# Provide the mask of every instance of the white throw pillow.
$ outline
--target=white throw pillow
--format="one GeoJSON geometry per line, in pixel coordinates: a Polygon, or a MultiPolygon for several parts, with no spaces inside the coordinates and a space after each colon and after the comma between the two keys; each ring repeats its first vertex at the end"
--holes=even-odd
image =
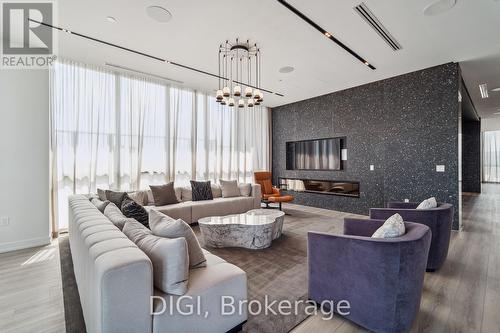
{"type": "Polygon", "coordinates": [[[181,193],[182,201],[192,201],[192,190],[190,186],[188,187],[182,187],[181,189],[181,193]]]}
{"type": "Polygon", "coordinates": [[[202,267],[206,266],[206,259],[196,236],[189,225],[181,219],[176,220],[156,210],[152,209],[149,213],[149,225],[154,235],[169,238],[185,237],[188,246],[189,260],[189,267],[194,268],[202,267]]]}
{"type": "Polygon", "coordinates": [[[222,197],[222,191],[220,185],[211,183],[211,186],[213,198],[218,198],[222,197]]]}
{"type": "Polygon", "coordinates": [[[166,293],[176,295],[182,295],[186,293],[188,284],[189,274],[189,265],[188,248],[186,240],[182,237],[172,239],[160,237],[152,234],[152,232],[140,223],[134,220],[126,223],[123,229],[123,233],[141,249],[151,260],[153,267],[153,278],[155,287],[166,293]]]}
{"type": "Polygon", "coordinates": [[[402,218],[400,214],[394,214],[385,221],[383,225],[376,230],[372,236],[372,238],[393,238],[402,236],[405,232],[405,226],[402,218]]]}
{"type": "Polygon", "coordinates": [[[430,198],[425,200],[418,205],[416,209],[429,209],[436,208],[437,206],[437,202],[434,196],[430,198]]]}
{"type": "Polygon", "coordinates": [[[146,191],[140,190],[142,191],[137,191],[129,192],[127,193],[129,198],[131,199],[142,206],[147,205],[149,200],[148,201],[148,196],[146,191]]]}
{"type": "Polygon", "coordinates": [[[236,180],[232,180],[228,181],[220,179],[221,180],[219,180],[222,191],[222,197],[226,198],[231,197],[236,197],[241,196],[240,189],[238,188],[238,184],[236,180]]]}
{"type": "Polygon", "coordinates": [[[240,195],[242,196],[249,197],[251,193],[251,184],[249,183],[242,183],[238,185],[238,187],[240,191],[240,195]]]}

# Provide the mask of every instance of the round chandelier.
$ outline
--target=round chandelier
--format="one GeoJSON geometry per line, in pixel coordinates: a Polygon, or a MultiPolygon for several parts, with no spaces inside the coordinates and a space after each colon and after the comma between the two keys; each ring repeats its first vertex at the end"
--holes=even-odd
{"type": "Polygon", "coordinates": [[[232,107],[236,106],[240,108],[249,107],[256,105],[260,105],[263,100],[263,93],[258,89],[261,77],[260,72],[261,53],[256,43],[251,44],[249,40],[242,42],[237,38],[234,43],[227,40],[219,46],[218,59],[219,70],[218,74],[219,78],[219,85],[216,94],[216,101],[222,105],[226,105],[232,107]]]}

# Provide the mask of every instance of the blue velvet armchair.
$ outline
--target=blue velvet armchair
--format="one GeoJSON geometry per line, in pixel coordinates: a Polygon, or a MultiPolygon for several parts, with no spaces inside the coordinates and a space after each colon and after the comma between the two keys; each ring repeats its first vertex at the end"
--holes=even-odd
{"type": "Polygon", "coordinates": [[[420,210],[415,209],[419,203],[389,202],[386,208],[374,208],[370,209],[370,218],[375,219],[386,219],[396,213],[398,213],[402,216],[404,221],[409,221],[427,225],[431,230],[432,234],[431,245],[427,265],[427,271],[433,271],[438,270],[443,264],[447,256],[450,240],[454,212],[452,204],[441,203],[436,208],[420,210]]]}
{"type": "Polygon", "coordinates": [[[425,225],[405,222],[406,232],[402,237],[387,239],[371,238],[372,234],[383,224],[384,220],[346,219],[344,223],[344,235],[337,235],[315,232],[308,232],[308,263],[309,277],[308,281],[309,299],[318,303],[325,301],[332,301],[336,303],[343,300],[348,301],[350,305],[350,313],[344,317],[374,332],[406,332],[410,330],[413,321],[419,310],[424,277],[431,236],[430,229],[425,225]]]}

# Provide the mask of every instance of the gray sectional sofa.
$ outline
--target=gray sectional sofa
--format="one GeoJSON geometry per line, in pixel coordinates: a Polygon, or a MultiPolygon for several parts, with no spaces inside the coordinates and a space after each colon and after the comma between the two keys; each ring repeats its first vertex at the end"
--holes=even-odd
{"type": "MultiPolygon", "coordinates": [[[[88,332],[138,332],[176,332],[219,333],[228,331],[242,324],[247,318],[246,310],[229,315],[222,315],[221,310],[222,296],[232,296],[236,303],[247,301],[247,276],[241,269],[206,251],[207,266],[190,270],[187,293],[183,296],[176,296],[167,294],[153,287],[153,270],[151,260],[109,220],[84,195],[76,195],[69,198],[69,236],[75,275],[78,287],[84,317],[88,332]],[[187,310],[191,304],[196,310],[198,300],[201,305],[200,314],[183,315],[180,310],[187,310]],[[182,297],[182,302],[177,302],[182,297]]],[[[184,202],[179,204],[179,211],[191,217],[191,221],[204,213],[197,212],[200,206],[184,202]]],[[[214,207],[203,209],[208,213],[223,213],[234,205],[233,201],[228,200],[223,204],[214,199],[214,207]]],[[[253,198],[249,197],[241,202],[240,209],[247,209],[242,205],[254,206],[249,203],[253,198]]]]}
{"type": "Polygon", "coordinates": [[[212,189],[214,200],[198,201],[192,201],[190,189],[185,187],[176,187],[175,190],[179,203],[162,206],[154,206],[153,198],[150,190],[147,191],[149,200],[145,209],[154,209],[163,213],[175,219],[179,218],[190,224],[196,222],[201,218],[211,216],[220,216],[244,213],[250,210],[260,208],[261,204],[261,187],[257,184],[252,184],[250,193],[246,196],[244,195],[226,198],[222,198],[222,193],[218,185],[213,185],[212,189]]]}

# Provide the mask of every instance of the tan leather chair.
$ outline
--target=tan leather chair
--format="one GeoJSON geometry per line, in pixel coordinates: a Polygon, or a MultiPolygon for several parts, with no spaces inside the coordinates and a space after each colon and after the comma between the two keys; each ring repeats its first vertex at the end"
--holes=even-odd
{"type": "Polygon", "coordinates": [[[279,209],[282,210],[282,202],[290,202],[294,200],[294,197],[290,195],[281,195],[280,189],[272,186],[272,176],[271,172],[265,171],[260,171],[254,173],[255,182],[261,186],[262,198],[262,202],[266,204],[266,208],[269,208],[270,203],[279,203],[279,209]]]}

